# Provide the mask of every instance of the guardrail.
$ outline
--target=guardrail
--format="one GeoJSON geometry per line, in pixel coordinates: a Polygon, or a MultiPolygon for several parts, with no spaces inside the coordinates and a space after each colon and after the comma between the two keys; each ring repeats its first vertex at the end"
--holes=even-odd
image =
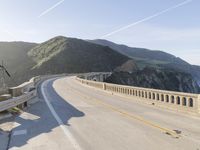
{"type": "Polygon", "coordinates": [[[4,111],[11,108],[15,107],[26,102],[30,100],[37,95],[36,92],[36,90],[34,90],[34,91],[26,93],[23,94],[23,95],[16,97],[10,99],[5,101],[0,102],[0,112],[3,111],[4,111]]]}
{"type": "Polygon", "coordinates": [[[38,82],[42,79],[40,78],[42,77],[39,76],[31,78],[28,82],[24,82],[24,83],[16,87],[9,88],[9,93],[10,93],[12,97],[16,97],[21,95],[26,92],[32,91],[35,87],[35,86],[37,83],[38,82]]]}
{"type": "Polygon", "coordinates": [[[27,105],[27,102],[33,98],[37,95],[37,90],[35,89],[35,85],[42,79],[40,78],[42,77],[38,76],[29,80],[29,81],[22,84],[16,87],[9,88],[8,93],[13,97],[7,100],[3,101],[0,102],[0,112],[17,106],[22,105],[27,105]]]}
{"type": "Polygon", "coordinates": [[[88,80],[80,78],[81,77],[76,77],[76,80],[83,84],[97,88],[108,91],[118,94],[135,98],[137,98],[137,100],[166,108],[179,111],[182,111],[194,113],[200,113],[200,96],[199,94],[195,94],[178,92],[169,91],[144,88],[128,86],[113,84],[88,80]]]}
{"type": "Polygon", "coordinates": [[[0,112],[14,107],[19,106],[24,107],[24,105],[28,105],[27,102],[36,96],[37,96],[37,90],[36,88],[40,82],[49,78],[61,77],[67,74],[61,74],[59,75],[46,75],[34,77],[29,80],[29,81],[22,84],[16,87],[9,88],[8,93],[13,97],[9,99],[4,101],[0,102],[0,112]]]}

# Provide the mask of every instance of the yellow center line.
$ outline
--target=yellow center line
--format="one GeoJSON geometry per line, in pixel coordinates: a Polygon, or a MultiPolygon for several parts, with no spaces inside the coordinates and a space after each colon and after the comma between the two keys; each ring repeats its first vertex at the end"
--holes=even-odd
{"type": "Polygon", "coordinates": [[[93,97],[90,97],[78,91],[70,86],[70,89],[74,92],[81,97],[83,97],[89,100],[90,101],[92,101],[94,105],[94,102],[103,106],[110,109],[111,110],[115,112],[117,112],[127,118],[132,120],[136,120],[142,122],[144,124],[152,127],[158,129],[163,132],[170,135],[175,138],[179,138],[181,136],[178,134],[173,130],[163,127],[158,124],[154,122],[149,121],[137,115],[131,114],[123,110],[113,106],[107,103],[103,102],[100,100],[93,97]]]}

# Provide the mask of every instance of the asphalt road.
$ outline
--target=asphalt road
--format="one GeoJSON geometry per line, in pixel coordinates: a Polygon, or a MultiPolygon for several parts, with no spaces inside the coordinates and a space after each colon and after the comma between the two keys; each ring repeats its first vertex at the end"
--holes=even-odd
{"type": "Polygon", "coordinates": [[[18,149],[23,150],[99,150],[200,150],[200,118],[188,116],[188,115],[159,108],[139,102],[134,98],[127,98],[83,85],[78,82],[72,77],[67,77],[63,78],[46,80],[42,85],[40,89],[42,97],[40,97],[40,101],[32,106],[25,112],[15,119],[15,127],[12,132],[11,139],[9,144],[10,150],[18,149]],[[174,130],[178,131],[176,135],[170,134],[171,132],[174,133],[174,130]]]}

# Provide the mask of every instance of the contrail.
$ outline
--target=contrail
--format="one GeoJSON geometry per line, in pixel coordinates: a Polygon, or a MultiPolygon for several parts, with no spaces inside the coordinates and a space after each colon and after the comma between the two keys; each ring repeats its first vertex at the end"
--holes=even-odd
{"type": "Polygon", "coordinates": [[[40,18],[48,13],[54,9],[65,1],[66,0],[62,0],[60,1],[54,5],[43,12],[37,17],[40,18]]]}
{"type": "Polygon", "coordinates": [[[103,38],[108,37],[119,32],[134,26],[144,22],[152,19],[159,16],[172,10],[180,7],[189,3],[193,1],[194,0],[187,0],[185,1],[184,1],[181,3],[175,5],[166,9],[155,14],[145,18],[136,22],[132,23],[128,25],[118,29],[114,31],[104,35],[101,37],[99,38],[103,38]]]}

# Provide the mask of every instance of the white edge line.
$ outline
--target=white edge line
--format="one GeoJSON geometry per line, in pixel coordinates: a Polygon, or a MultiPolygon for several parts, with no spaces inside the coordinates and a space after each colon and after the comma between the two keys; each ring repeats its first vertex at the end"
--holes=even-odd
{"type": "Polygon", "coordinates": [[[76,150],[81,150],[81,148],[75,139],[72,135],[70,131],[67,128],[58,115],[52,105],[49,101],[46,94],[45,93],[44,89],[46,88],[44,88],[47,84],[47,83],[55,79],[48,79],[50,80],[46,80],[43,84],[42,82],[41,89],[41,91],[44,99],[49,109],[57,122],[63,131],[64,133],[68,138],[73,146],[76,150]]]}

